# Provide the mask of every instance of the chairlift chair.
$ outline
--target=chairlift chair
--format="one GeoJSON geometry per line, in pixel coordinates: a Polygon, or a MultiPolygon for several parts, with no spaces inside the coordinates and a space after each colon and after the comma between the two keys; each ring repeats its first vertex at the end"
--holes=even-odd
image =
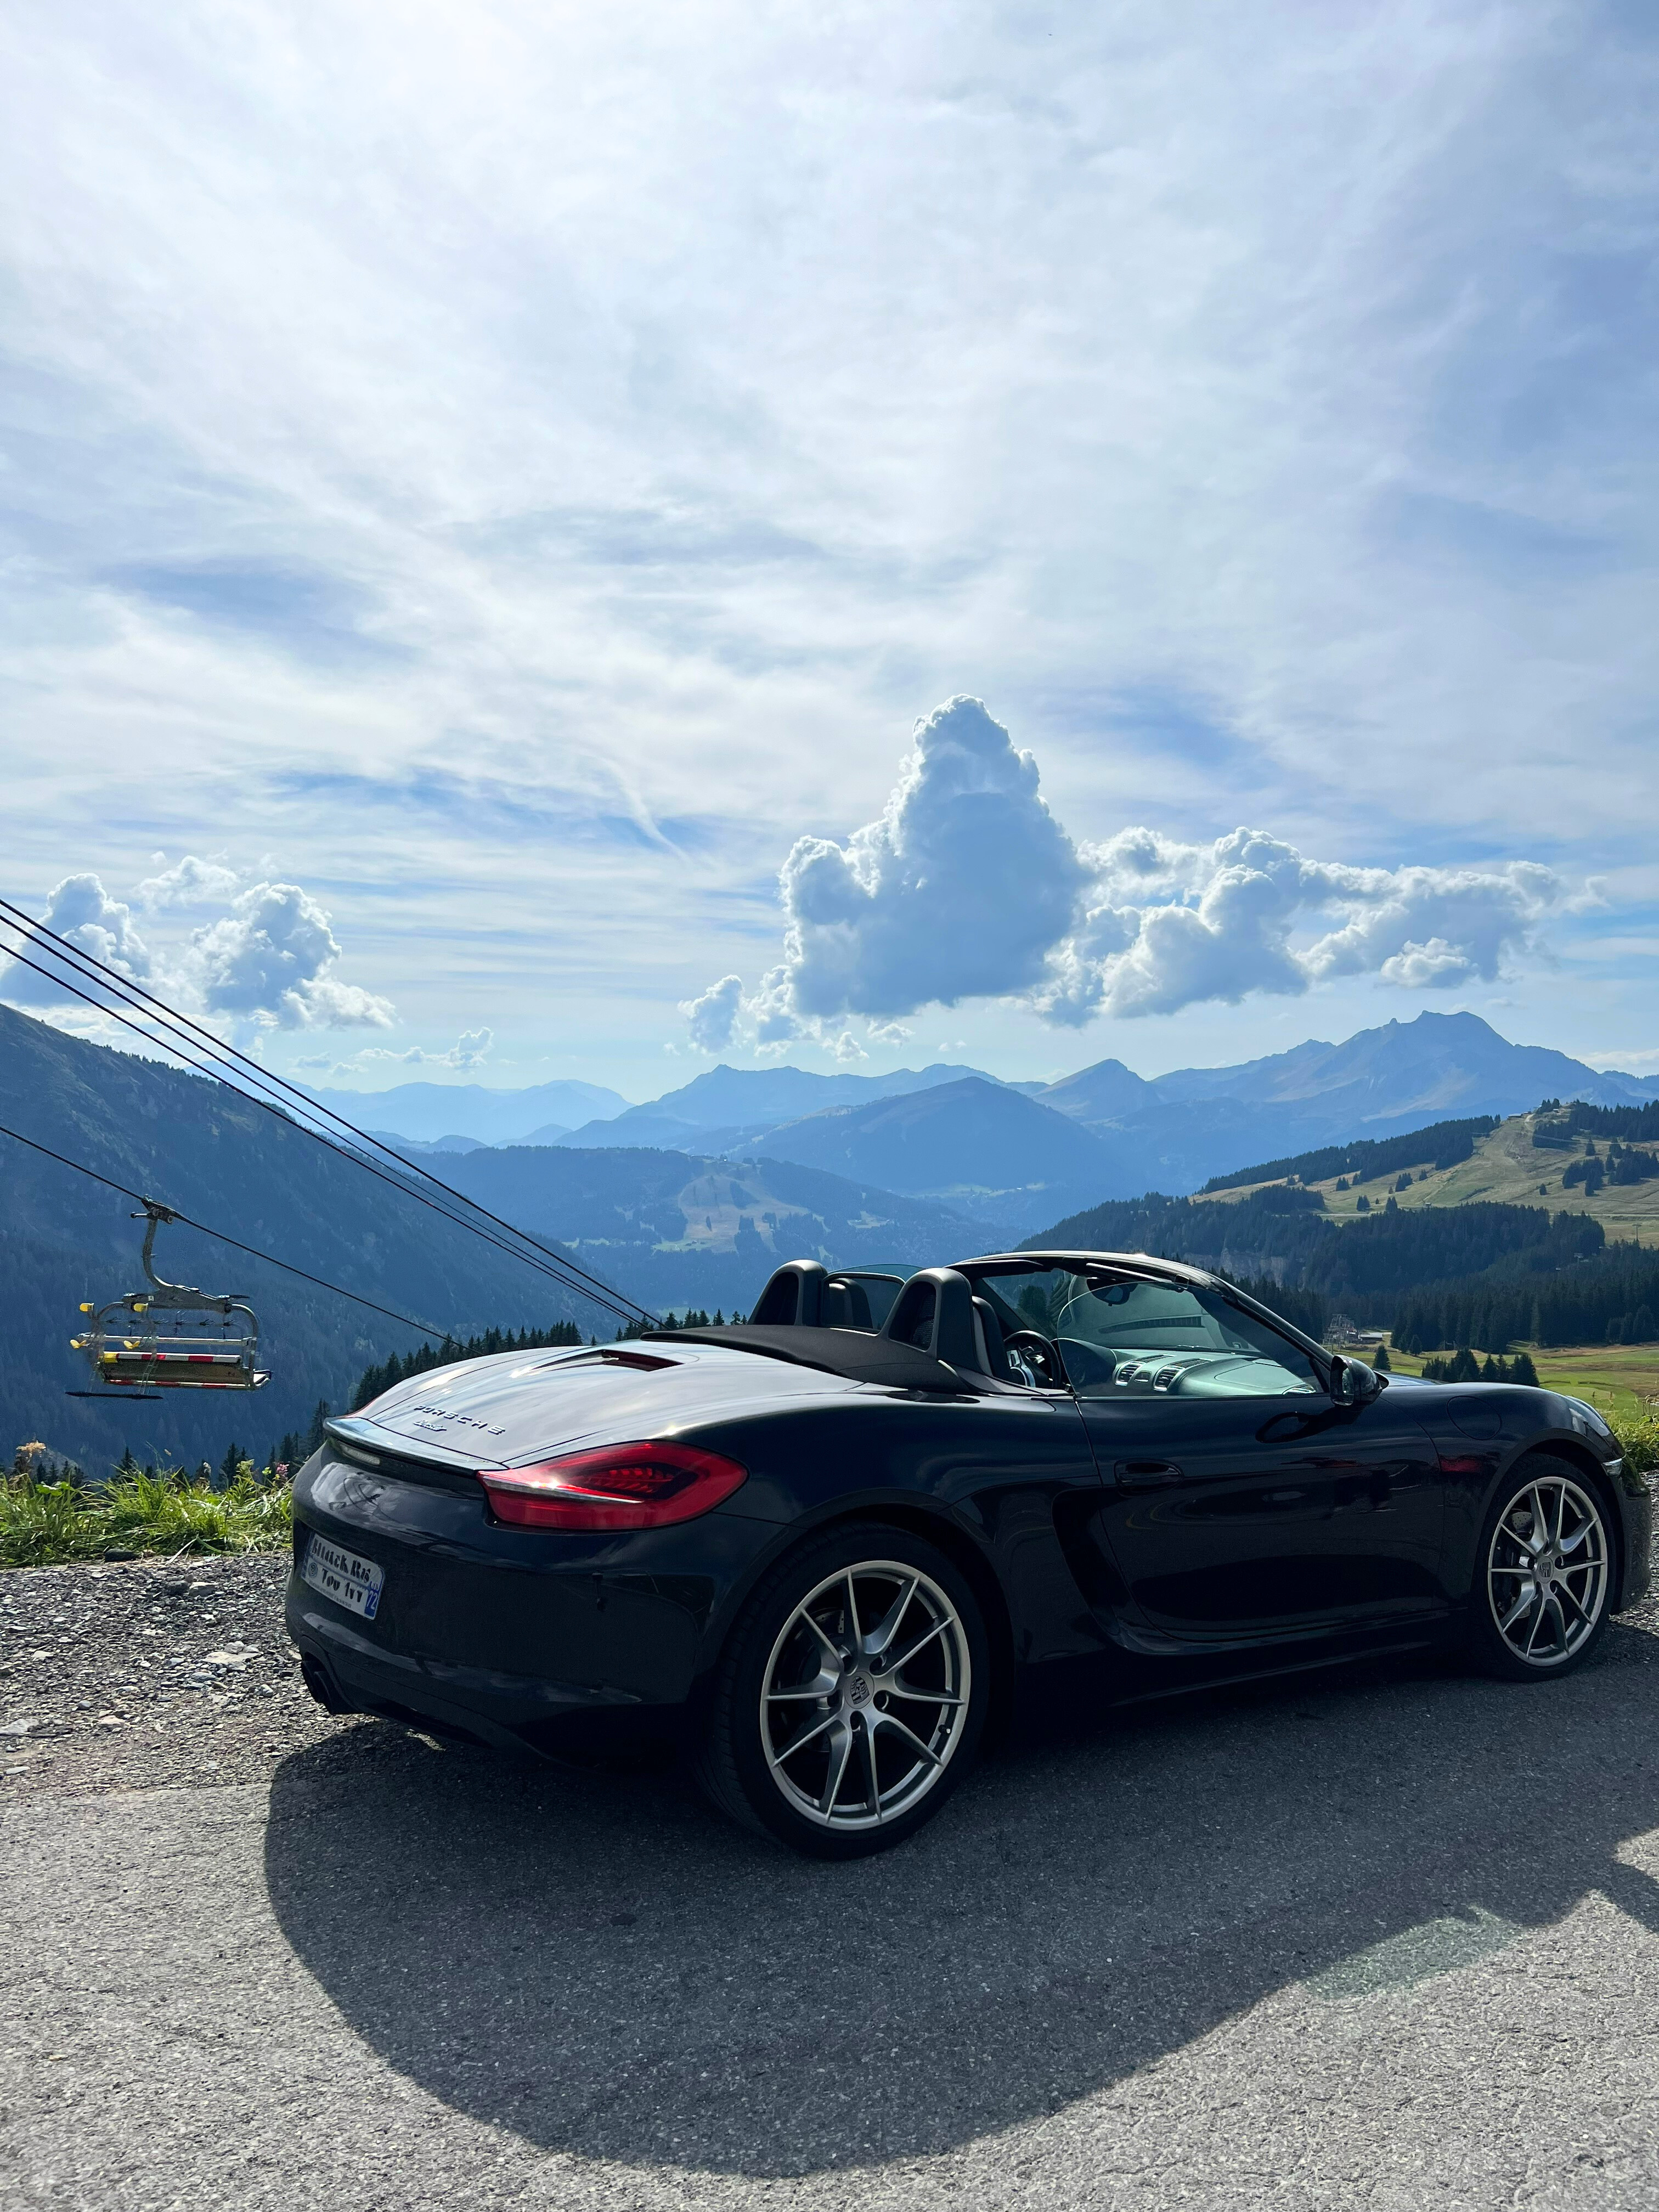
{"type": "Polygon", "coordinates": [[[258,1324],[252,1308],[239,1294],[214,1294],[165,1281],[154,1271],[153,1253],[157,1226],[178,1219],[173,1209],[145,1198],[143,1212],[131,1218],[147,1221],[142,1259],[149,1285],[102,1306],[84,1303],[80,1310],[93,1316],[90,1327],[70,1343],[88,1359],[95,1388],[67,1395],[101,1398],[118,1394],[151,1397],[167,1389],[246,1390],[259,1389],[270,1379],[258,1365],[258,1324]]]}

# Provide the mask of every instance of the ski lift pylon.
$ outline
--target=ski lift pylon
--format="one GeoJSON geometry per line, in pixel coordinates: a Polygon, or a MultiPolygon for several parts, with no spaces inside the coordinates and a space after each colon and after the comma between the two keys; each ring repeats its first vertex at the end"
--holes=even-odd
{"type": "Polygon", "coordinates": [[[270,1376],[258,1365],[258,1323],[252,1308],[240,1293],[215,1294],[166,1281],[156,1274],[152,1260],[157,1227],[179,1218],[172,1208],[146,1197],[143,1212],[131,1217],[147,1223],[141,1259],[149,1285],[102,1306],[83,1304],[82,1312],[94,1316],[88,1328],[70,1343],[88,1358],[96,1388],[74,1395],[153,1395],[161,1389],[250,1390],[262,1387],[270,1376]]]}

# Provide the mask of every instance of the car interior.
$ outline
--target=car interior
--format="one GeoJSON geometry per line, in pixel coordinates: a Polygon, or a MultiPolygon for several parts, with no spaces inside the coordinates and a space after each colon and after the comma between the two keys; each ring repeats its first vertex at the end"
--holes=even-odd
{"type": "Polygon", "coordinates": [[[1320,1394],[1327,1385],[1305,1349],[1218,1290],[1108,1267],[1079,1267],[1036,1256],[918,1271],[907,1277],[883,1271],[830,1271],[814,1261],[793,1261],[774,1272],[750,1316],[751,1324],[826,1328],[880,1335],[922,1351],[955,1368],[1015,1389],[1071,1389],[1081,1397],[1249,1397],[1320,1394]]]}

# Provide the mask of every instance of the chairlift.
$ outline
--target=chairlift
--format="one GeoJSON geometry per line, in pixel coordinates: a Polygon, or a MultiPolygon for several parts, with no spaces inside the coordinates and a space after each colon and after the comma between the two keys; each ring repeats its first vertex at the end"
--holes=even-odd
{"type": "Polygon", "coordinates": [[[76,1397],[158,1396],[164,1389],[252,1390],[264,1386],[270,1376],[258,1366],[258,1323],[252,1309],[239,1293],[214,1294],[165,1281],[154,1271],[153,1253],[157,1226],[179,1218],[171,1208],[144,1198],[144,1212],[131,1218],[147,1221],[142,1259],[149,1286],[106,1304],[82,1304],[81,1312],[93,1316],[90,1327],[70,1343],[88,1359],[95,1388],[66,1394],[76,1397]]]}

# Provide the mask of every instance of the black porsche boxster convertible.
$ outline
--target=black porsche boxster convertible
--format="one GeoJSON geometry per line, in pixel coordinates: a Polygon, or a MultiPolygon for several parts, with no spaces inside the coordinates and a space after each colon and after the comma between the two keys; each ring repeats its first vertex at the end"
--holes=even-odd
{"type": "Polygon", "coordinates": [[[1060,1684],[1106,1705],[1443,1641],[1514,1681],[1548,1681],[1583,1663],[1613,1613],[1647,1590],[1651,1499],[1591,1407],[1537,1388],[1394,1382],[1310,1341],[1240,1291],[1198,1269],[1138,1255],[1026,1251],[900,1275],[838,1273],[799,1261],[774,1274],[747,1326],[661,1331],[605,1346],[496,1355],[418,1376],[329,1429],[297,1482],[287,1619],[313,1692],[332,1710],[371,1712],[470,1741],[574,1759],[679,1740],[719,1807],[805,1853],[849,1857],[895,1844],[933,1816],[969,1767],[988,1723],[1006,1729],[1060,1684]]]}

